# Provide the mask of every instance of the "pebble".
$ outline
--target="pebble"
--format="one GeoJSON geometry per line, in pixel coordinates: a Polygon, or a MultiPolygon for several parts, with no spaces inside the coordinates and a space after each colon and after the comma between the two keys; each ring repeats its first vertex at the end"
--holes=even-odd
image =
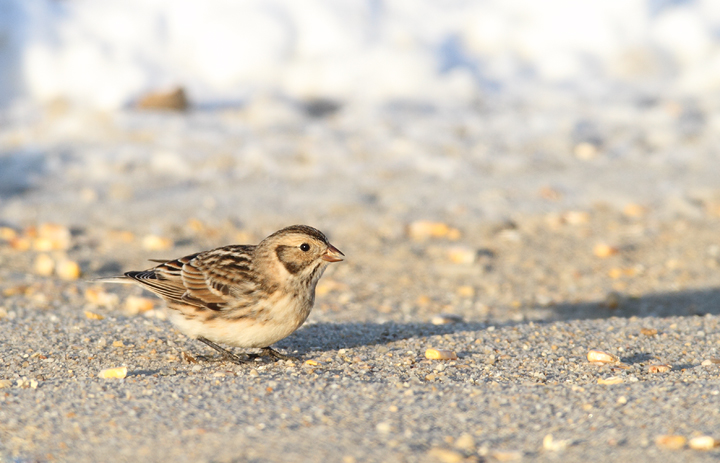
{"type": "Polygon", "coordinates": [[[579,159],[587,161],[595,158],[598,154],[598,148],[594,144],[587,142],[582,142],[577,144],[574,148],[573,152],[575,156],[579,159]]]}
{"type": "Polygon", "coordinates": [[[657,329],[643,328],[640,331],[640,333],[646,336],[653,336],[657,335],[658,332],[657,329]]]}
{"type": "Polygon", "coordinates": [[[458,448],[469,452],[475,450],[475,441],[472,435],[468,433],[464,433],[459,437],[457,439],[454,445],[458,448]]]}
{"type": "Polygon", "coordinates": [[[708,366],[720,364],[720,358],[713,358],[709,359],[706,359],[702,361],[701,365],[704,366],[708,366]]]}
{"type": "Polygon", "coordinates": [[[566,449],[569,445],[571,441],[565,440],[555,440],[551,434],[547,434],[543,439],[543,449],[549,451],[561,451],[566,449]]]}
{"type": "Polygon", "coordinates": [[[110,308],[117,306],[119,302],[119,298],[117,294],[111,293],[106,292],[105,290],[98,287],[87,288],[84,292],[84,296],[87,301],[92,304],[103,307],[110,308]]]}
{"type": "Polygon", "coordinates": [[[452,450],[440,448],[434,448],[428,451],[428,456],[440,462],[445,463],[460,463],[465,460],[464,455],[458,452],[452,450]]]}
{"type": "Polygon", "coordinates": [[[488,455],[495,460],[501,462],[506,462],[517,461],[521,460],[523,456],[522,452],[518,451],[493,451],[488,455]]]}
{"type": "Polygon", "coordinates": [[[55,267],[55,263],[53,259],[47,254],[38,254],[35,259],[33,265],[34,272],[38,275],[47,277],[53,274],[55,267]]]}
{"type": "Polygon", "coordinates": [[[410,223],[407,230],[408,235],[414,240],[419,241],[424,241],[430,238],[446,238],[452,240],[458,240],[461,236],[460,231],[444,223],[440,222],[434,222],[421,220],[410,223]]]}
{"type": "Polygon", "coordinates": [[[69,249],[71,245],[71,235],[70,230],[66,227],[58,224],[50,223],[43,223],[37,228],[36,235],[33,240],[33,249],[39,251],[64,250],[69,249]]]}
{"type": "Polygon", "coordinates": [[[607,294],[605,298],[604,304],[606,308],[613,309],[617,309],[621,304],[621,296],[618,292],[614,292],[614,291],[607,294]]]}
{"type": "Polygon", "coordinates": [[[658,447],[671,450],[678,450],[684,448],[688,440],[684,437],[679,435],[661,435],[656,438],[655,442],[658,447]]]}
{"type": "Polygon", "coordinates": [[[172,240],[168,238],[162,237],[155,235],[146,235],[142,240],[142,244],[143,249],[150,251],[160,251],[167,250],[172,248],[174,244],[172,240]]]}
{"type": "Polygon", "coordinates": [[[477,256],[477,252],[475,249],[465,246],[454,246],[448,250],[448,257],[450,261],[457,264],[468,265],[472,265],[476,260],[477,256]]]}
{"type": "Polygon", "coordinates": [[[593,254],[597,257],[602,258],[606,258],[616,254],[619,252],[617,248],[609,245],[605,243],[599,243],[594,246],[593,250],[593,254]]]}
{"type": "Polygon", "coordinates": [[[443,350],[431,348],[426,350],[425,355],[426,358],[432,360],[454,360],[458,358],[456,353],[451,350],[443,350]]]}
{"type": "Polygon", "coordinates": [[[133,315],[149,311],[153,309],[155,304],[155,299],[148,298],[136,296],[129,296],[125,301],[124,308],[126,313],[133,315]]]}
{"type": "Polygon", "coordinates": [[[434,325],[443,325],[450,324],[459,323],[463,322],[463,318],[459,315],[455,314],[439,314],[432,317],[431,322],[434,325]]]}
{"type": "Polygon", "coordinates": [[[624,382],[623,378],[616,376],[611,376],[613,377],[604,378],[600,378],[597,380],[598,384],[607,385],[614,385],[619,384],[624,382]]]}
{"type": "Polygon", "coordinates": [[[471,298],[475,296],[475,288],[472,286],[466,285],[462,285],[464,286],[459,286],[456,291],[459,296],[467,298],[471,298]]]}
{"type": "Polygon", "coordinates": [[[166,110],[183,111],[189,108],[189,102],[183,87],[176,87],[176,88],[163,92],[152,92],[142,96],[136,105],[138,109],[155,110],[166,110]]]}
{"type": "Polygon", "coordinates": [[[689,443],[689,447],[695,450],[711,450],[720,445],[720,443],[711,436],[698,436],[690,439],[689,443]]]}
{"type": "Polygon", "coordinates": [[[665,364],[653,364],[648,366],[648,369],[649,373],[663,373],[671,371],[672,367],[671,365],[665,364]]]}
{"type": "Polygon", "coordinates": [[[619,358],[616,356],[602,351],[594,350],[590,350],[587,354],[587,358],[589,362],[611,363],[615,363],[619,362],[619,358]]]}
{"type": "Polygon", "coordinates": [[[590,213],[583,211],[568,211],[562,214],[562,220],[566,223],[572,225],[581,225],[586,224],[590,222],[590,213]]]}
{"type": "Polygon", "coordinates": [[[84,314],[86,318],[93,320],[103,320],[105,317],[102,315],[89,311],[84,311],[84,314]]]}
{"type": "Polygon", "coordinates": [[[105,369],[99,372],[98,377],[105,379],[124,379],[127,375],[127,367],[123,366],[124,367],[120,367],[105,369]]]}
{"type": "Polygon", "coordinates": [[[12,385],[12,381],[8,380],[0,380],[0,389],[5,388],[11,387],[12,385]]]}
{"type": "Polygon", "coordinates": [[[81,270],[79,264],[74,261],[65,259],[58,262],[55,269],[56,273],[60,278],[64,280],[69,281],[77,280],[81,274],[81,270]]]}

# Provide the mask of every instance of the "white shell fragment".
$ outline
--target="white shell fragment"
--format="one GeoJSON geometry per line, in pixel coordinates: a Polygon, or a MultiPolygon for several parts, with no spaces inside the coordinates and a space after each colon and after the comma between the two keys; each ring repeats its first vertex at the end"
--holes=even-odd
{"type": "Polygon", "coordinates": [[[693,438],[689,442],[689,447],[695,450],[710,450],[716,447],[720,444],[717,440],[710,436],[698,436],[693,438]]]}
{"type": "Polygon", "coordinates": [[[588,362],[612,363],[616,363],[619,362],[619,358],[616,356],[602,351],[594,350],[590,350],[587,355],[588,362]]]}
{"type": "Polygon", "coordinates": [[[426,350],[425,355],[426,358],[432,360],[454,360],[458,358],[456,352],[449,350],[443,350],[431,348],[426,350]]]}
{"type": "Polygon", "coordinates": [[[111,368],[102,370],[98,375],[100,378],[107,379],[124,379],[127,375],[127,367],[123,366],[124,367],[111,368]]]}

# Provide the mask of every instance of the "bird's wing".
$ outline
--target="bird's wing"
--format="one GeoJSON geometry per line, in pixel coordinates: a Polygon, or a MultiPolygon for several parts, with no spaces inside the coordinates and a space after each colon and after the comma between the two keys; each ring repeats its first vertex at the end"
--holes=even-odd
{"type": "Polygon", "coordinates": [[[251,269],[252,252],[255,246],[235,245],[220,248],[202,253],[182,265],[181,277],[183,285],[186,291],[181,298],[184,302],[214,310],[222,310],[228,307],[232,301],[233,306],[243,305],[243,299],[249,297],[258,287],[257,277],[251,269]]]}
{"type": "Polygon", "coordinates": [[[134,271],[125,273],[125,277],[134,280],[150,291],[170,302],[182,302],[182,298],[186,291],[182,279],[182,267],[193,259],[199,254],[194,254],[174,260],[167,261],[153,268],[142,271],[134,271]]]}

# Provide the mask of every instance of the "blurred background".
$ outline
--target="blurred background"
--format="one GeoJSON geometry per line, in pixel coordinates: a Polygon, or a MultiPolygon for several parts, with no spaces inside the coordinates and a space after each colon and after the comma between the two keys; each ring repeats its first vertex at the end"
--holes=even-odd
{"type": "MultiPolygon", "coordinates": [[[[43,224],[65,227],[73,237],[59,242],[85,275],[108,274],[144,265],[145,257],[166,257],[232,242],[254,242],[285,225],[304,222],[325,230],[340,249],[357,257],[336,275],[361,278],[343,289],[339,305],[355,299],[357,311],[342,312],[347,319],[427,316],[463,298],[465,316],[500,319],[528,317],[523,307],[548,306],[559,302],[604,300],[609,292],[648,294],[675,284],[684,259],[653,245],[662,226],[674,230],[665,242],[705,230],[704,238],[692,237],[703,277],[689,276],[675,289],[717,287],[713,269],[720,251],[704,244],[720,216],[720,3],[713,0],[643,0],[329,1],[130,0],[123,2],[71,0],[0,0],[0,225],[11,248],[41,251],[46,244],[32,244],[43,224]],[[368,312],[363,303],[388,281],[383,273],[413,275],[404,283],[419,299],[392,289],[371,307],[384,307],[385,315],[368,312]],[[522,273],[516,288],[503,286],[516,275],[518,262],[509,255],[538,257],[528,268],[539,280],[522,273]],[[655,261],[664,277],[647,282],[649,261],[655,261]],[[553,274],[557,282],[542,281],[542,274],[553,274]],[[578,286],[578,275],[593,275],[578,286]]],[[[19,276],[35,257],[15,265],[19,276]]],[[[561,317],[578,315],[571,304],[561,317]]],[[[541,309],[533,317],[548,317],[541,309]]]]}
{"type": "Polygon", "coordinates": [[[404,1],[360,0],[341,2],[314,0],[301,4],[288,0],[270,1],[146,1],[110,2],[37,0],[23,1],[2,0],[0,8],[2,98],[5,105],[24,99],[46,103],[59,100],[105,110],[126,108],[147,92],[173,86],[183,86],[196,106],[211,107],[245,103],[260,94],[280,95],[299,100],[328,99],[346,104],[378,104],[408,100],[442,105],[467,103],[494,93],[518,96],[547,87],[561,87],[595,97],[632,90],[649,99],[658,95],[698,97],[720,89],[720,50],[718,46],[720,6],[712,0],[610,0],[605,2],[556,0],[539,3],[529,0],[493,1],[404,1]]]}

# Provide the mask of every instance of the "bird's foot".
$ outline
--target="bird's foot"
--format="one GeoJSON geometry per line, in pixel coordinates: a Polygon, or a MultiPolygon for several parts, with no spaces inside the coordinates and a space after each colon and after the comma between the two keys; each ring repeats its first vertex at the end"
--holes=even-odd
{"type": "Polygon", "coordinates": [[[261,352],[260,356],[268,356],[272,357],[276,359],[287,360],[297,360],[297,358],[283,354],[274,349],[270,347],[264,347],[266,348],[262,348],[262,352],[261,352]]]}
{"type": "Polygon", "coordinates": [[[223,356],[218,360],[213,359],[206,356],[198,356],[197,358],[205,360],[218,361],[226,360],[239,365],[245,364],[254,359],[249,356],[243,358],[225,349],[213,342],[203,337],[198,337],[197,339],[212,348],[219,352],[223,356]]]}

